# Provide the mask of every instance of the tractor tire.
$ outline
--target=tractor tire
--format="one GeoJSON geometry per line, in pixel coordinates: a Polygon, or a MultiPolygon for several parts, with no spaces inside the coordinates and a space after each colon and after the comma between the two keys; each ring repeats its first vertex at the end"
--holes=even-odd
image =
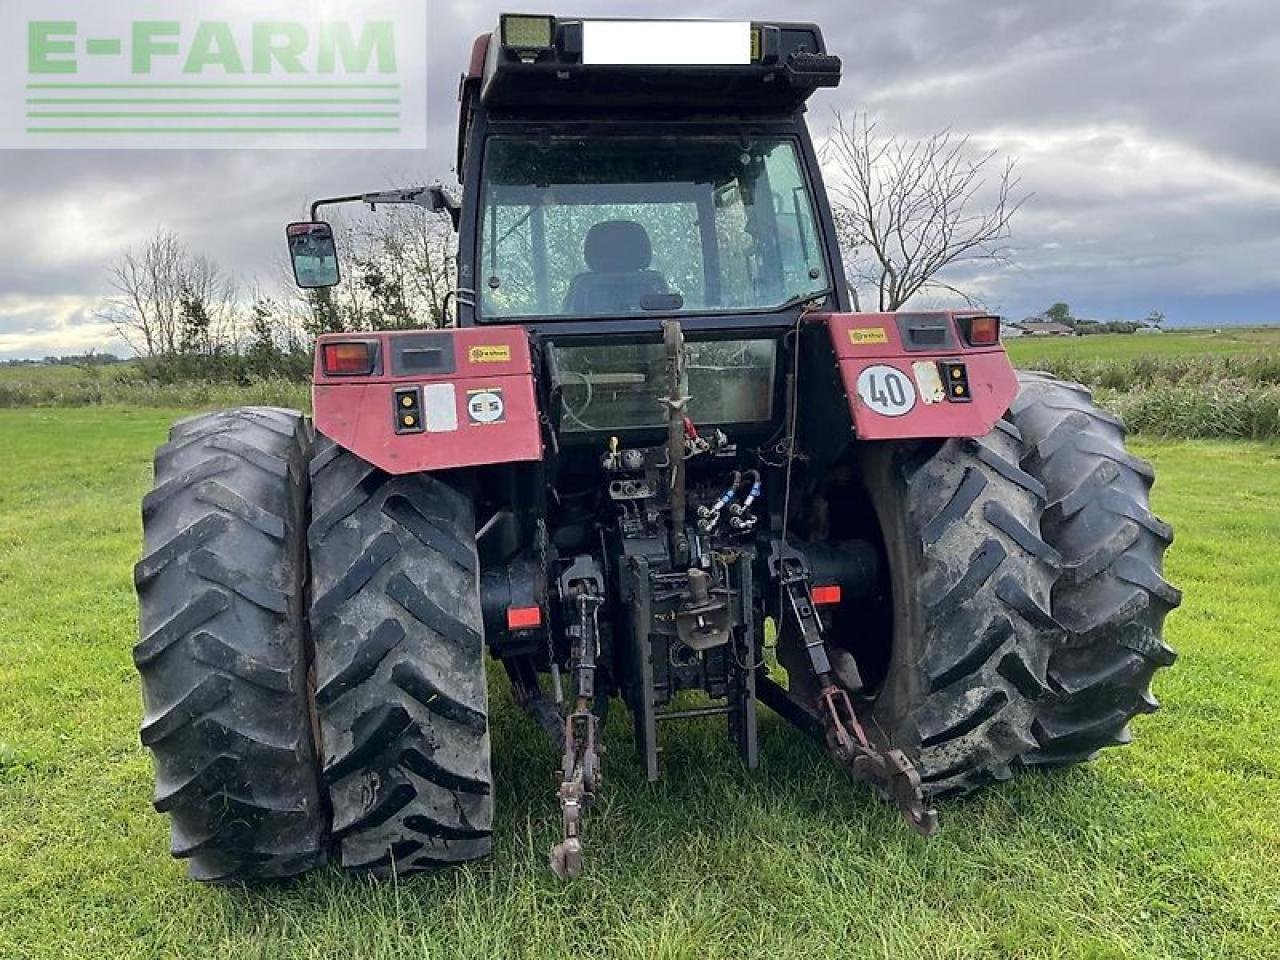
{"type": "Polygon", "coordinates": [[[1046,682],[1048,661],[1062,634],[1050,613],[1051,590],[1059,572],[1059,557],[1039,533],[1045,493],[1041,483],[1018,467],[1022,443],[1014,426],[1003,422],[984,439],[922,443],[867,443],[862,452],[863,481],[880,523],[886,551],[893,608],[893,636],[888,669],[872,707],[869,735],[903,751],[913,760],[928,796],[962,795],[990,782],[1009,779],[1022,755],[1039,747],[1032,733],[1038,703],[1052,693],[1046,682]]]}
{"type": "Polygon", "coordinates": [[[491,850],[492,796],[486,686],[473,504],[468,496],[437,475],[391,476],[320,436],[312,466],[312,520],[309,537],[312,572],[311,624],[317,663],[316,705],[323,747],[323,771],[333,812],[333,835],[340,844],[343,866],[389,877],[487,856],[491,850]]]}
{"type": "Polygon", "coordinates": [[[1060,552],[1065,567],[1051,599],[1054,616],[1066,630],[1066,642],[1050,658],[1048,680],[1054,694],[1041,703],[1034,731],[1039,748],[1023,759],[1030,765],[1059,767],[1091,759],[1100,748],[1130,742],[1129,720],[1159,707],[1149,688],[1156,670],[1172,664],[1177,654],[1161,639],[1164,619],[1180,602],[1182,594],[1162,577],[1163,555],[1173,540],[1172,528],[1152,515],[1148,495],[1155,478],[1150,464],[1126,452],[1124,424],[1095,405],[1087,388],[1037,373],[1020,373],[1021,390],[1009,415],[1024,439],[1023,466],[1046,486],[1048,503],[1044,519],[1044,537],[1060,552]]]}
{"type": "Polygon", "coordinates": [[[276,409],[248,408],[187,419],[176,424],[155,458],[155,486],[143,500],[144,557],[135,567],[141,639],[132,653],[142,679],[144,717],[140,739],[153,752],[156,781],[154,806],[171,817],[172,854],[189,861],[189,875],[205,882],[234,883],[291,877],[326,860],[326,812],[320,788],[307,683],[309,664],[304,622],[306,561],[304,533],[310,432],[300,413],[276,409]]]}

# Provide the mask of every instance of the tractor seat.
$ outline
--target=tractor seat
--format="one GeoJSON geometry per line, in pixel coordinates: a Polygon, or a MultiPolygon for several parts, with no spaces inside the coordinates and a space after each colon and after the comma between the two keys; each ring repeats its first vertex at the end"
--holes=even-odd
{"type": "Polygon", "coordinates": [[[566,313],[589,314],[639,311],[643,297],[670,293],[666,280],[660,273],[649,268],[652,261],[652,245],[646,230],[640,223],[628,220],[598,222],[589,229],[584,244],[584,260],[589,270],[574,277],[565,296],[564,309],[566,313]]]}

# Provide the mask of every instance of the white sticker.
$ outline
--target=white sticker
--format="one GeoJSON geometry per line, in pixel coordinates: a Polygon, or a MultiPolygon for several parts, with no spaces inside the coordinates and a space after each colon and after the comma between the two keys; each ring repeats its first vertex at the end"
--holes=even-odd
{"type": "Polygon", "coordinates": [[[916,401],[916,391],[908,376],[894,367],[882,364],[868,366],[860,373],[857,383],[857,391],[860,398],[873,412],[888,417],[903,416],[912,410],[916,401]]]}
{"type": "Polygon", "coordinates": [[[616,66],[705,65],[748,65],[751,61],[751,23],[747,21],[664,21],[588,20],[583,22],[583,64],[616,66]]]}
{"type": "Polygon", "coordinates": [[[919,388],[921,398],[926,405],[944,402],[946,398],[943,384],[935,361],[918,361],[913,364],[913,370],[916,383],[919,388]]]}
{"type": "Polygon", "coordinates": [[[458,431],[458,422],[456,390],[452,383],[437,383],[424,386],[423,391],[425,428],[428,433],[453,432],[458,431]]]}
{"type": "Polygon", "coordinates": [[[483,424],[494,424],[502,421],[506,412],[501,390],[470,391],[468,399],[468,413],[470,418],[474,423],[483,424]]]}

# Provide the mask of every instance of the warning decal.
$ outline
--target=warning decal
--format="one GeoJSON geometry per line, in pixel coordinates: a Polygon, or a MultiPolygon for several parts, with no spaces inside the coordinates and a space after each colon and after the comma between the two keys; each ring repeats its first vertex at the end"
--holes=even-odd
{"type": "Polygon", "coordinates": [[[850,341],[855,345],[880,344],[885,344],[889,342],[886,330],[882,327],[873,327],[869,328],[851,328],[848,332],[850,341]]]}
{"type": "Polygon", "coordinates": [[[498,344],[500,345],[477,345],[470,348],[468,354],[469,361],[474,364],[497,363],[511,362],[512,356],[511,345],[498,344]]]}

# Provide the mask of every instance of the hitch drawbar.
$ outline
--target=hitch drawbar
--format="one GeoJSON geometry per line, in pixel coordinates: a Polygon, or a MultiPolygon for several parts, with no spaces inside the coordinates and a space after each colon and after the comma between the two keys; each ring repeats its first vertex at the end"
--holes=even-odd
{"type": "MultiPolygon", "coordinates": [[[[937,812],[926,805],[919,775],[911,761],[901,750],[891,749],[881,752],[871,745],[857,717],[847,691],[837,683],[812,595],[810,572],[803,556],[796,550],[776,540],[769,560],[771,572],[780,586],[782,606],[779,630],[798,630],[799,646],[806,652],[809,667],[820,691],[817,704],[817,716],[802,725],[812,729],[816,720],[828,752],[854,779],[869,783],[886,799],[895,804],[912,828],[924,836],[931,836],[937,829],[937,812]]],[[[773,706],[779,696],[784,697],[795,707],[799,707],[784,690],[768,681],[769,691],[761,690],[762,697],[773,706]]],[[[790,719],[799,719],[793,709],[786,712],[790,719]]]]}

